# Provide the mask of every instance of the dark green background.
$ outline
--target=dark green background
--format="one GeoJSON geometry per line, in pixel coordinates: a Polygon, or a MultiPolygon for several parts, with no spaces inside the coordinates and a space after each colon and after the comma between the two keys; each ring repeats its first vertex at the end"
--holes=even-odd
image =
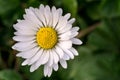
{"type": "Polygon", "coordinates": [[[0,80],[120,80],[120,0],[0,0],[0,80]],[[61,65],[59,71],[57,72],[53,72],[53,73],[50,78],[46,77],[46,79],[43,75],[43,67],[39,68],[39,69],[32,73],[29,72],[29,66],[22,67],[20,63],[24,60],[15,56],[17,52],[11,49],[11,46],[15,43],[12,39],[14,30],[12,26],[16,23],[17,19],[23,19],[23,14],[25,13],[24,9],[30,7],[30,6],[35,7],[39,7],[40,4],[48,5],[52,7],[53,5],[57,7],[58,8],[63,8],[64,12],[64,14],[69,13],[73,14],[71,16],[76,18],[76,23],[75,21],[74,26],[79,26],[81,31],[81,34],[83,34],[83,36],[79,38],[83,41],[83,45],[79,46],[74,46],[79,52],[79,56],[75,57],[75,59],[73,60],[68,61],[68,68],[66,69],[61,68],[61,65]],[[91,27],[95,27],[94,28],[91,32],[91,27]]]}

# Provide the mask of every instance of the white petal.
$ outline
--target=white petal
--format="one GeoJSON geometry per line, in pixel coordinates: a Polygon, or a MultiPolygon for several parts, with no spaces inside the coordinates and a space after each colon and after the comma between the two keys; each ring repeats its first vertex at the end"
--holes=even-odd
{"type": "Polygon", "coordinates": [[[41,11],[44,11],[45,8],[43,4],[42,3],[39,7],[40,12],[41,11]]]}
{"type": "Polygon", "coordinates": [[[25,35],[23,36],[35,36],[36,35],[36,31],[32,30],[25,30],[27,31],[23,30],[21,30],[13,33],[16,35],[21,36],[25,35]]]}
{"type": "Polygon", "coordinates": [[[72,59],[74,59],[74,55],[73,54],[70,50],[64,49],[63,49],[66,54],[72,59]]]}
{"type": "Polygon", "coordinates": [[[52,67],[49,67],[48,72],[48,77],[50,77],[52,73],[52,67]]]}
{"type": "Polygon", "coordinates": [[[52,67],[50,67],[47,65],[45,65],[44,68],[44,74],[45,78],[46,76],[50,77],[52,73],[52,67]]]}
{"type": "Polygon", "coordinates": [[[48,62],[49,58],[49,56],[50,52],[46,50],[47,51],[44,51],[43,55],[42,53],[40,60],[41,58],[40,62],[41,60],[41,64],[44,64],[48,62]]]}
{"type": "MultiPolygon", "coordinates": [[[[34,64],[33,63],[31,67],[33,70],[32,71],[33,71],[37,69],[42,65],[42,63],[45,62],[43,61],[43,57],[45,57],[44,54],[46,54],[46,52],[45,51],[42,53],[42,56],[40,57],[39,60],[36,61],[34,64]],[[43,62],[42,62],[43,61],[43,62]]],[[[47,60],[46,61],[47,61],[47,60]]]]}
{"type": "Polygon", "coordinates": [[[76,49],[72,47],[70,50],[73,54],[77,56],[78,55],[79,55],[77,50],[76,49]]]}
{"type": "Polygon", "coordinates": [[[36,46],[37,46],[36,42],[35,44],[34,41],[29,41],[27,42],[21,42],[17,43],[11,47],[14,49],[20,51],[25,51],[31,49],[36,46]]]}
{"type": "Polygon", "coordinates": [[[17,23],[13,25],[14,29],[19,30],[32,30],[37,31],[38,30],[36,26],[28,20],[18,20],[18,23],[17,23]]]}
{"type": "Polygon", "coordinates": [[[61,16],[59,19],[59,21],[55,29],[58,30],[62,30],[67,24],[67,20],[63,17],[61,16]]]}
{"type": "Polygon", "coordinates": [[[73,18],[68,21],[69,24],[73,24],[75,22],[75,18],[73,18]]]}
{"type": "Polygon", "coordinates": [[[67,31],[69,32],[66,32],[60,35],[59,36],[60,39],[58,40],[69,40],[71,35],[71,31],[67,31]]]}
{"type": "Polygon", "coordinates": [[[44,65],[44,76],[46,77],[48,74],[48,65],[44,65]]]}
{"type": "Polygon", "coordinates": [[[60,8],[56,10],[56,9],[53,5],[52,10],[52,15],[53,19],[52,17],[53,21],[53,28],[55,28],[58,23],[59,20],[61,15],[62,15],[62,9],[60,8]]]}
{"type": "Polygon", "coordinates": [[[42,24],[42,26],[46,26],[45,18],[43,14],[44,13],[40,11],[42,10],[35,9],[35,13],[37,17],[42,24]]]}
{"type": "Polygon", "coordinates": [[[36,70],[37,69],[35,64],[33,64],[30,68],[30,72],[32,72],[36,70]]]}
{"type": "Polygon", "coordinates": [[[82,41],[76,38],[73,38],[71,39],[73,44],[80,45],[82,44],[82,41]]]}
{"type": "Polygon", "coordinates": [[[54,64],[53,67],[53,68],[56,72],[58,69],[58,64],[54,64]]]}
{"type": "Polygon", "coordinates": [[[55,7],[53,5],[52,10],[52,16],[53,24],[53,28],[55,28],[56,24],[57,24],[59,19],[59,15],[55,7]]]}
{"type": "Polygon", "coordinates": [[[52,10],[52,15],[53,19],[52,17],[53,23],[52,27],[53,26],[54,29],[56,27],[58,23],[61,16],[62,16],[62,12],[63,12],[61,8],[60,8],[56,10],[56,9],[53,5],[52,10]]]}
{"type": "Polygon", "coordinates": [[[72,35],[70,37],[72,38],[78,35],[78,32],[72,32],[72,35]]]}
{"type": "Polygon", "coordinates": [[[46,60],[50,58],[48,56],[50,55],[45,53],[47,52],[45,51],[44,50],[40,58],[38,59],[40,60],[38,60],[34,63],[35,67],[34,65],[34,70],[35,70],[41,66],[41,65],[46,63],[48,60],[46,60]],[[42,60],[44,59],[45,61],[42,60]],[[45,57],[46,58],[44,58],[44,57],[45,57]],[[47,59],[47,57],[48,57],[48,58],[47,59]]]}
{"type": "Polygon", "coordinates": [[[30,41],[35,39],[35,36],[15,36],[12,38],[16,41],[30,41]]]}
{"type": "Polygon", "coordinates": [[[56,53],[58,54],[60,58],[62,58],[64,54],[63,50],[58,46],[56,46],[55,49],[56,53]]]}
{"type": "MultiPolygon", "coordinates": [[[[42,27],[42,23],[40,26],[38,23],[33,22],[34,18],[29,14],[25,14],[27,15],[23,15],[24,19],[28,21],[32,24],[31,27],[35,27],[37,30],[41,25],[42,27]]],[[[28,27],[29,27],[29,26],[28,25],[28,27]]]]}
{"type": "Polygon", "coordinates": [[[47,64],[48,66],[52,66],[53,64],[54,58],[51,50],[50,49],[50,54],[49,59],[47,64]]]}
{"type": "Polygon", "coordinates": [[[32,72],[39,68],[41,65],[42,64],[37,64],[36,63],[32,64],[32,66],[30,68],[30,72],[32,72]]]}
{"type": "Polygon", "coordinates": [[[13,25],[14,29],[16,29],[18,33],[20,33],[22,35],[35,35],[37,30],[36,26],[33,26],[35,25],[29,22],[31,21],[23,20],[19,22],[18,23],[13,25]]]}
{"type": "Polygon", "coordinates": [[[44,25],[45,26],[47,26],[47,23],[46,23],[44,15],[46,14],[44,14],[45,10],[44,5],[40,5],[39,10],[36,9],[37,14],[36,12],[37,15],[44,25]]]}
{"type": "Polygon", "coordinates": [[[59,33],[58,31],[59,34],[67,32],[72,28],[72,25],[71,24],[67,24],[63,29],[59,31],[58,29],[59,33]]]}
{"type": "Polygon", "coordinates": [[[61,59],[60,62],[61,66],[66,69],[67,67],[67,62],[66,61],[61,59]]]}
{"type": "MultiPolygon", "coordinates": [[[[31,67],[32,71],[36,70],[37,69],[41,66],[41,58],[40,56],[39,60],[38,60],[34,63],[33,63],[31,67]]],[[[44,54],[44,53],[43,52],[43,54],[44,54]]]]}
{"type": "Polygon", "coordinates": [[[63,49],[70,49],[72,46],[72,41],[68,40],[69,41],[62,41],[57,44],[63,49]]]}
{"type": "Polygon", "coordinates": [[[48,26],[53,27],[53,18],[52,11],[50,9],[49,16],[49,21],[48,26]]]}
{"type": "Polygon", "coordinates": [[[70,60],[70,57],[65,53],[62,59],[65,60],[70,60]]]}
{"type": "Polygon", "coordinates": [[[79,30],[79,27],[74,27],[70,30],[73,32],[75,32],[79,30]]]}
{"type": "Polygon", "coordinates": [[[17,56],[24,58],[30,58],[34,55],[36,54],[36,53],[39,49],[39,47],[34,47],[34,48],[28,51],[21,52],[16,55],[17,56]]]}
{"type": "Polygon", "coordinates": [[[67,20],[70,18],[71,14],[69,13],[68,13],[63,17],[67,20]]]}
{"type": "Polygon", "coordinates": [[[46,24],[48,25],[50,21],[50,17],[51,19],[50,14],[50,7],[47,5],[45,8],[44,15],[45,13],[46,24]]]}
{"type": "Polygon", "coordinates": [[[16,49],[20,47],[26,47],[32,44],[33,42],[34,41],[31,41],[27,42],[21,42],[17,43],[11,47],[14,49],[16,49]]]}
{"type": "Polygon", "coordinates": [[[59,58],[57,54],[53,49],[52,52],[55,65],[56,64],[57,64],[59,60],[59,58]]]}
{"type": "Polygon", "coordinates": [[[43,52],[43,49],[41,49],[34,55],[36,56],[34,56],[30,59],[29,64],[30,65],[37,61],[39,59],[43,52]]]}
{"type": "Polygon", "coordinates": [[[26,59],[22,64],[22,66],[27,65],[29,63],[29,59],[26,59]]]}
{"type": "Polygon", "coordinates": [[[59,16],[62,16],[63,10],[60,8],[56,10],[59,12],[59,16]]]}
{"type": "Polygon", "coordinates": [[[26,15],[24,15],[24,17],[26,20],[30,20],[32,23],[36,25],[36,27],[40,28],[38,27],[43,26],[39,19],[37,17],[35,13],[35,9],[31,7],[29,9],[25,9],[26,13],[26,15]]]}

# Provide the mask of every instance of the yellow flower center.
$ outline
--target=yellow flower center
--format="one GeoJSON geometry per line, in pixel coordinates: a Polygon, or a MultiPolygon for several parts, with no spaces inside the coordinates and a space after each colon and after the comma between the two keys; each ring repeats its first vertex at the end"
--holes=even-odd
{"type": "Polygon", "coordinates": [[[50,49],[52,48],[56,45],[57,41],[57,37],[58,39],[57,34],[57,33],[53,28],[47,27],[43,27],[42,29],[41,27],[37,33],[36,38],[38,45],[44,49],[50,49]]]}

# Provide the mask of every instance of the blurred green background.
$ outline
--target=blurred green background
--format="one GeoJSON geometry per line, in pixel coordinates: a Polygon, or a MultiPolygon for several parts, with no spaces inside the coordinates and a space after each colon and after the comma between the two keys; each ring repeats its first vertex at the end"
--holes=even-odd
{"type": "Polygon", "coordinates": [[[120,80],[120,0],[0,0],[0,80],[120,80]],[[32,73],[29,72],[29,66],[21,66],[22,59],[15,56],[17,52],[11,49],[11,46],[15,43],[12,39],[13,35],[14,36],[13,32],[15,31],[12,26],[15,24],[17,19],[23,19],[23,14],[25,13],[24,9],[30,7],[30,6],[35,7],[39,7],[40,4],[48,5],[52,7],[53,5],[57,7],[58,8],[63,8],[64,12],[64,14],[69,13],[73,15],[71,16],[76,18],[76,23],[75,21],[74,26],[80,26],[81,30],[80,29],[80,33],[78,36],[83,42],[83,46],[73,46],[78,50],[79,54],[80,55],[74,58],[76,59],[68,61],[68,68],[66,69],[60,68],[56,73],[55,70],[50,78],[46,77],[43,76],[43,67],[40,67],[39,69],[32,73]]]}

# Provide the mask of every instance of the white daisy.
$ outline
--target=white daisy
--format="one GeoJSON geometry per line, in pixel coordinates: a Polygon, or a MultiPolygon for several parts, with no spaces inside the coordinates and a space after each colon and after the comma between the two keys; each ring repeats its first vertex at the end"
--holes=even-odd
{"type": "Polygon", "coordinates": [[[13,38],[17,42],[12,48],[20,52],[16,55],[19,57],[21,57],[25,59],[25,61],[21,64],[24,65],[31,65],[30,70],[30,72],[32,72],[39,68],[42,65],[44,65],[44,76],[46,76],[50,77],[52,73],[53,70],[57,71],[59,66],[58,65],[59,62],[63,68],[67,68],[67,63],[66,61],[70,59],[74,59],[75,58],[73,57],[78,55],[78,53],[75,48],[72,47],[72,44],[76,44],[78,45],[82,44],[81,40],[80,40],[74,37],[78,34],[79,27],[73,27],[72,29],[72,25],[75,20],[74,18],[70,19],[70,13],[66,14],[67,15],[62,16],[62,12],[63,12],[61,8],[57,9],[53,6],[51,10],[48,5],[46,6],[45,6],[41,4],[39,8],[34,8],[30,7],[29,9],[25,9],[26,14],[24,16],[24,20],[18,20],[18,23],[17,23],[13,25],[15,30],[16,30],[15,35],[13,38]]]}

